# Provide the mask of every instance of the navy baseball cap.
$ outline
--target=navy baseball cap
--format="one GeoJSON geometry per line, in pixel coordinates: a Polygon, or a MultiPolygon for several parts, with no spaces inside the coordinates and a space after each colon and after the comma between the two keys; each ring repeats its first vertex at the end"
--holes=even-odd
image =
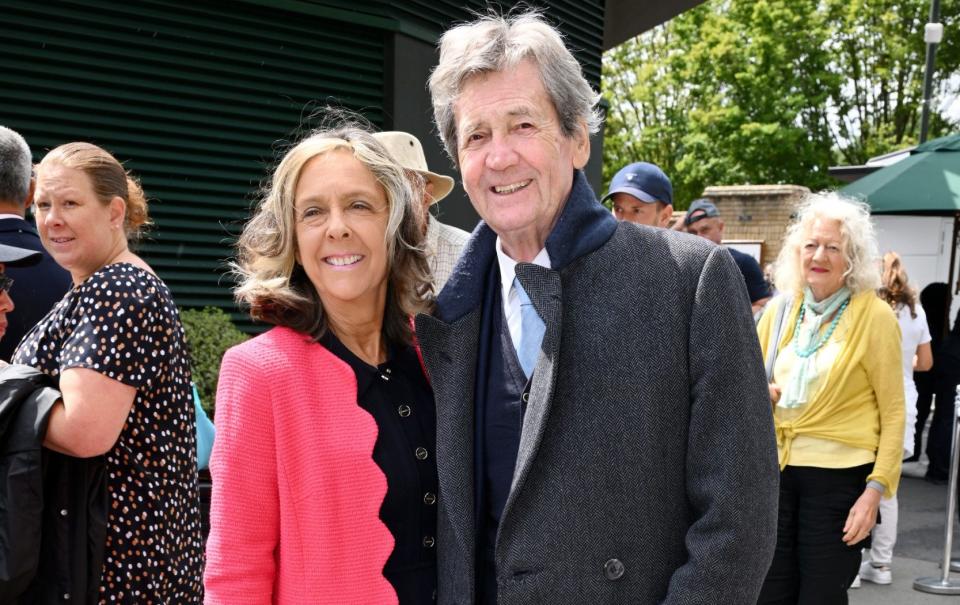
{"type": "Polygon", "coordinates": [[[693,201],[689,207],[684,219],[685,225],[690,225],[699,220],[705,218],[718,217],[720,214],[715,204],[704,198],[693,201]]]}
{"type": "Polygon", "coordinates": [[[646,203],[661,202],[672,206],[672,184],[664,172],[654,164],[646,162],[636,162],[626,166],[616,173],[611,182],[609,191],[600,202],[605,202],[617,193],[626,193],[646,203]]]}

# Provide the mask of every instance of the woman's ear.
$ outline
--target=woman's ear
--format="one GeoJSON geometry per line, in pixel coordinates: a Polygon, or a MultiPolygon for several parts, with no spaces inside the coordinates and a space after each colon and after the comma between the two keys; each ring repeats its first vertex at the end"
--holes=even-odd
{"type": "Polygon", "coordinates": [[[110,224],[112,229],[123,229],[125,224],[126,204],[125,200],[119,196],[114,196],[110,202],[110,224]]]}

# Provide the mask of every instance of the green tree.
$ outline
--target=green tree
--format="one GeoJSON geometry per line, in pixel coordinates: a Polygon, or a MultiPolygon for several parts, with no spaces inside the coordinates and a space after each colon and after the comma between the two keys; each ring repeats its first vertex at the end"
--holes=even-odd
{"type": "MultiPolygon", "coordinates": [[[[824,0],[829,21],[833,26],[832,47],[838,72],[845,75],[843,90],[832,99],[838,117],[834,135],[839,162],[860,165],[871,157],[918,143],[926,46],[923,40],[924,25],[928,18],[930,0],[824,0]]],[[[960,1],[942,0],[941,19],[946,31],[943,42],[938,47],[933,81],[939,84],[934,89],[940,99],[957,95],[959,85],[951,79],[960,67],[960,50],[955,33],[960,23],[960,1]]],[[[932,137],[947,134],[958,126],[934,110],[931,114],[932,137]]],[[[931,109],[938,109],[936,100],[931,109]]]]}
{"type": "MultiPolygon", "coordinates": [[[[833,184],[826,168],[839,161],[852,163],[917,141],[923,53],[922,29],[929,0],[712,0],[608,52],[604,57],[603,94],[610,106],[604,138],[604,176],[608,183],[614,172],[631,161],[646,160],[659,164],[674,181],[676,206],[683,208],[707,186],[750,183],[792,183],[819,189],[833,184]]],[[[956,38],[947,36],[937,55],[942,94],[956,94],[958,85],[947,78],[959,66],[956,38]]],[[[944,0],[941,20],[948,30],[957,24],[958,0],[944,0]]],[[[940,114],[931,121],[933,137],[956,126],[940,114]]]]}
{"type": "Polygon", "coordinates": [[[802,183],[817,189],[827,184],[831,141],[826,112],[826,102],[830,94],[838,89],[838,81],[829,71],[830,58],[825,46],[829,34],[816,0],[752,0],[730,2],[721,12],[715,9],[691,47],[690,60],[698,69],[698,79],[710,94],[702,96],[703,104],[690,112],[691,125],[686,147],[688,155],[679,165],[681,173],[691,175],[698,185],[745,183],[802,183]],[[717,156],[714,162],[701,161],[712,154],[717,156]]]}
{"type": "MultiPolygon", "coordinates": [[[[697,9],[687,13],[671,27],[657,28],[641,39],[634,39],[612,49],[604,56],[602,77],[605,98],[609,104],[604,134],[604,153],[603,174],[605,183],[609,183],[616,171],[627,163],[643,160],[655,163],[672,176],[676,171],[676,162],[684,157],[683,144],[688,128],[688,114],[694,106],[695,84],[684,79],[688,76],[683,40],[705,15],[703,10],[697,9]]],[[[674,185],[676,198],[690,197],[685,181],[676,181],[674,185]]]]}

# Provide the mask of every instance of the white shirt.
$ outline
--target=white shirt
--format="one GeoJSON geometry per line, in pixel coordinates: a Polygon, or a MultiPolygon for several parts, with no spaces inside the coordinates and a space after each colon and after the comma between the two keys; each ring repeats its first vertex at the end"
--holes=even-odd
{"type": "Polygon", "coordinates": [[[917,402],[918,394],[913,377],[913,360],[919,345],[931,342],[931,337],[923,308],[918,302],[915,306],[917,318],[911,317],[909,306],[903,305],[898,307],[896,313],[902,336],[902,363],[906,412],[904,450],[912,455],[914,442],[913,438],[917,414],[917,402]]]}
{"type": "MultiPolygon", "coordinates": [[[[518,263],[503,251],[501,241],[498,235],[495,248],[499,265],[502,289],[502,297],[505,315],[510,334],[515,350],[519,350],[520,337],[522,324],[522,320],[519,297],[513,285],[513,281],[516,276],[515,268],[518,263]]],[[[549,255],[544,247],[531,262],[550,270],[551,266],[549,255]]]]}
{"type": "Polygon", "coordinates": [[[905,305],[899,306],[896,313],[902,336],[902,358],[904,382],[906,393],[906,399],[908,406],[912,403],[916,405],[917,393],[913,378],[913,360],[919,345],[931,342],[931,336],[923,308],[918,302],[915,306],[916,318],[911,317],[910,308],[905,305]]]}

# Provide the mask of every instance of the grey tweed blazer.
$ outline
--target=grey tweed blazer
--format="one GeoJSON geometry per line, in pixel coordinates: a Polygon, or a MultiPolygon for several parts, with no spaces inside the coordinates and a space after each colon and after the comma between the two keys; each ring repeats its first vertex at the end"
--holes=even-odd
{"type": "MultiPolygon", "coordinates": [[[[729,253],[701,238],[622,223],[604,245],[557,271],[523,263],[516,268],[519,279],[547,326],[523,425],[518,459],[496,542],[498,604],[636,603],[735,605],[755,603],[775,546],[779,476],[771,410],[760,352],[743,281],[729,253]]],[[[437,399],[437,457],[440,480],[438,546],[440,604],[472,604],[475,592],[474,401],[480,310],[479,301],[464,314],[446,321],[424,314],[417,318],[418,337],[437,399]]],[[[476,230],[465,256],[492,245],[495,235],[485,225],[476,230]]]]}

